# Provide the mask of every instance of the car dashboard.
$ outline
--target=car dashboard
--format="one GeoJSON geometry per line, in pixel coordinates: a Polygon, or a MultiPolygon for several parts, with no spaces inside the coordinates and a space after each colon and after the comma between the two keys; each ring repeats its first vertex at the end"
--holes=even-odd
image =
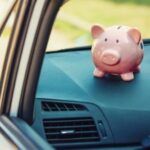
{"type": "Polygon", "coordinates": [[[150,85],[150,44],[145,42],[144,47],[144,58],[141,65],[141,70],[139,73],[135,73],[135,78],[133,81],[129,82],[122,81],[119,76],[108,75],[103,78],[97,78],[93,77],[94,63],[93,65],[91,54],[91,46],[67,50],[63,50],[58,52],[50,52],[46,53],[44,59],[36,94],[34,114],[34,121],[32,127],[44,138],[57,149],[91,149],[110,148],[115,147],[121,149],[122,146],[131,149],[136,149],[146,137],[150,136],[150,91],[149,93],[150,85]]]}

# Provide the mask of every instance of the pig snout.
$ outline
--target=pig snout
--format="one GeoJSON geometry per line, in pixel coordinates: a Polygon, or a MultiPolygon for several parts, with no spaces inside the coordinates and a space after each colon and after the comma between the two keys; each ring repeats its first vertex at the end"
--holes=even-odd
{"type": "Polygon", "coordinates": [[[101,59],[104,64],[109,65],[115,65],[119,63],[120,59],[120,55],[117,51],[113,50],[107,50],[103,52],[101,56],[101,59]]]}

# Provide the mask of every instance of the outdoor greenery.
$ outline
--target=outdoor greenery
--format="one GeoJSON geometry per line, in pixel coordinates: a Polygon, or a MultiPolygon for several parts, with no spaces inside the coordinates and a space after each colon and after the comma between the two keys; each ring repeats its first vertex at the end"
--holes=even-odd
{"type": "MultiPolygon", "coordinates": [[[[108,26],[119,24],[120,25],[126,25],[139,28],[141,31],[143,37],[146,38],[150,37],[150,0],[70,0],[63,6],[59,14],[64,13],[68,15],[73,17],[71,18],[78,17],[79,21],[79,25],[80,24],[80,20],[83,22],[89,23],[89,25],[93,25],[91,24],[97,23],[101,24],[107,27],[108,26]]],[[[86,37],[85,42],[89,41],[89,44],[91,40],[90,35],[90,26],[89,27],[89,31],[86,29],[78,27],[76,24],[70,23],[70,21],[65,19],[61,18],[61,14],[55,25],[55,28],[63,34],[68,37],[69,40],[75,40],[79,37],[86,37]]]]}

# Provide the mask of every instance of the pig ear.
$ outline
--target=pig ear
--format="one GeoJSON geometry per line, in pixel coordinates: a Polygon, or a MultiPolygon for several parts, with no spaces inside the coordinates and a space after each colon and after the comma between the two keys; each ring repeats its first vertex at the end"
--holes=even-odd
{"type": "Polygon", "coordinates": [[[91,32],[93,39],[97,38],[103,31],[104,33],[104,28],[102,26],[98,25],[93,25],[91,28],[91,32]]]}
{"type": "Polygon", "coordinates": [[[128,33],[133,39],[138,45],[141,39],[141,34],[139,30],[135,28],[130,28],[132,29],[129,29],[128,33]]]}

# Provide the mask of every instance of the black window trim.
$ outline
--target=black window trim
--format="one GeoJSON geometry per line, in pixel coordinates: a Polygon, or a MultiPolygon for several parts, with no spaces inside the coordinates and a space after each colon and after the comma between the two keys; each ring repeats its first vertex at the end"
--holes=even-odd
{"type": "Polygon", "coordinates": [[[33,6],[31,5],[30,5],[32,1],[37,1],[35,0],[25,0],[23,1],[18,1],[19,5],[18,7],[18,11],[16,15],[13,27],[13,31],[12,31],[8,45],[8,46],[4,63],[4,65],[2,73],[1,83],[0,108],[0,114],[5,114],[3,113],[9,114],[9,110],[10,108],[12,95],[14,87],[15,80],[16,78],[17,70],[20,58],[21,52],[21,46],[23,43],[23,39],[25,36],[25,32],[24,32],[27,27],[27,24],[25,24],[24,20],[28,18],[26,18],[29,8],[29,6],[33,6]]]}

